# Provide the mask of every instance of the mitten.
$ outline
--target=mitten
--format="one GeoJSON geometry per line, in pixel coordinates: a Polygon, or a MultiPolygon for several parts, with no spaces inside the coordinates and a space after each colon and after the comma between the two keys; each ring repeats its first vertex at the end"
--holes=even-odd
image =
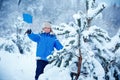
{"type": "Polygon", "coordinates": [[[24,33],[27,34],[31,34],[32,30],[30,29],[29,29],[24,33]]]}

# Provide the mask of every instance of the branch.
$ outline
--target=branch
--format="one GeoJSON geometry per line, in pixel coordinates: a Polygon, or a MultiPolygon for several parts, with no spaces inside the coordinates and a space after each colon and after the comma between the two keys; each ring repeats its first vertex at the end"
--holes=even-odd
{"type": "Polygon", "coordinates": [[[21,2],[21,0],[19,0],[18,5],[19,6],[21,2]]]}
{"type": "Polygon", "coordinates": [[[86,0],[86,13],[88,11],[89,7],[89,2],[90,1],[86,0]]]}
{"type": "Polygon", "coordinates": [[[101,12],[103,11],[105,7],[103,3],[102,5],[102,9],[101,7],[90,19],[91,20],[95,17],[101,12]]]}
{"type": "Polygon", "coordinates": [[[95,11],[91,9],[90,10],[88,13],[88,16],[86,20],[87,20],[87,27],[90,27],[91,26],[91,22],[93,18],[97,16],[99,13],[103,11],[105,7],[103,3],[102,6],[102,7],[95,10],[95,11]],[[90,13],[89,14],[89,12],[90,12],[90,13]],[[90,14],[91,13],[93,14],[90,14]]]}

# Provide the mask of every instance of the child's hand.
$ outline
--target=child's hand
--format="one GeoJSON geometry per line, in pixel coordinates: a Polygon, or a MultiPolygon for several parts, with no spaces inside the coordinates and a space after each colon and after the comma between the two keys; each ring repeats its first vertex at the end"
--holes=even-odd
{"type": "Polygon", "coordinates": [[[24,33],[27,34],[31,34],[32,30],[30,29],[29,29],[24,33]]]}

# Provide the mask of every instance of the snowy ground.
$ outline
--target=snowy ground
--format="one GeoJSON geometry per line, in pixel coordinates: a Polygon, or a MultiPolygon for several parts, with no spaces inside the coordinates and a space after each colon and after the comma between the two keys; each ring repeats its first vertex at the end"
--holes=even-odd
{"type": "MultiPolygon", "coordinates": [[[[34,80],[35,70],[36,67],[35,54],[28,54],[30,55],[26,54],[22,55],[20,54],[12,54],[1,51],[0,52],[0,80],[34,80]]],[[[60,68],[50,65],[48,65],[45,69],[44,75],[43,73],[39,78],[39,80],[61,80],[61,78],[65,80],[70,80],[70,76],[68,75],[69,70],[64,68],[60,68]]]]}
{"type": "Polygon", "coordinates": [[[35,63],[35,58],[33,54],[27,55],[23,55],[19,54],[15,55],[17,54],[11,54],[3,52],[0,51],[0,80],[34,80],[34,76],[35,72],[34,71],[36,66],[35,63]]]}

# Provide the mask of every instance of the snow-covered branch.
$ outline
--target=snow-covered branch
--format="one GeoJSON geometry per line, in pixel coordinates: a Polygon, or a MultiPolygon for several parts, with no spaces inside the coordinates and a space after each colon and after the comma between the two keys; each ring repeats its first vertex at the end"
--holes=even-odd
{"type": "Polygon", "coordinates": [[[95,17],[101,12],[104,10],[105,6],[105,4],[100,4],[96,9],[92,9],[92,8],[88,10],[88,19],[91,20],[95,17]]]}

